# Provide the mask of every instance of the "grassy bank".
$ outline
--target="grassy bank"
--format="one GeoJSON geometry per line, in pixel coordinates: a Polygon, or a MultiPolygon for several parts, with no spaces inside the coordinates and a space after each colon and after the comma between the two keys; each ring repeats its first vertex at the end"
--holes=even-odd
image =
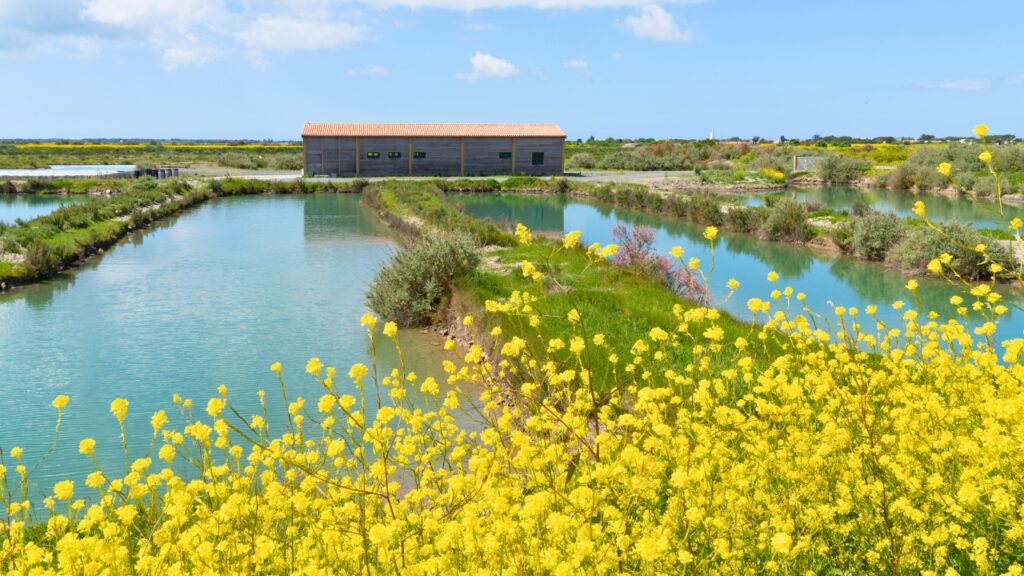
{"type": "MultiPolygon", "coordinates": [[[[694,302],[678,297],[660,281],[631,269],[614,266],[604,259],[589,257],[584,247],[565,248],[560,241],[536,238],[524,245],[493,224],[468,216],[449,201],[435,184],[411,182],[389,182],[367,188],[365,199],[380,210],[386,221],[419,238],[429,229],[470,232],[482,245],[490,245],[485,254],[485,264],[474,274],[461,280],[449,301],[456,306],[451,315],[453,330],[459,331],[458,320],[465,315],[483,318],[490,316],[492,322],[482,321],[466,331],[470,340],[487,343],[495,355],[493,329],[498,327],[503,338],[514,336],[523,338],[531,348],[545,349],[573,324],[569,319],[570,312],[576,310],[583,319],[577,326],[591,347],[594,337],[618,344],[624,360],[628,357],[631,343],[647,338],[653,326],[669,329],[681,322],[685,313],[698,307],[694,302]],[[487,302],[507,302],[509,294],[529,294],[540,299],[531,312],[497,317],[486,314],[487,302]],[[540,282],[523,274],[521,264],[531,262],[543,276],[540,282]]],[[[603,391],[619,386],[621,373],[606,355],[595,355],[588,359],[603,391]]],[[[753,326],[714,310],[726,339],[752,338],[753,326]]],[[[565,342],[557,343],[547,354],[561,364],[572,365],[574,354],[565,342]]],[[[693,347],[677,346],[665,351],[667,361],[686,363],[693,360],[693,347]]],[[[766,344],[756,348],[755,355],[765,359],[775,345],[766,344]]],[[[522,185],[537,189],[543,182],[529,182],[522,185]]],[[[462,187],[456,182],[450,189],[462,187]]]]}

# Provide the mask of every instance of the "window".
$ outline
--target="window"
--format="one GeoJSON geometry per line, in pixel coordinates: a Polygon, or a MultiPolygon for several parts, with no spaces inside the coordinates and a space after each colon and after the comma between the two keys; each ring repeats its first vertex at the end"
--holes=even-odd
{"type": "Polygon", "coordinates": [[[425,159],[426,157],[426,152],[424,151],[417,151],[413,153],[413,158],[416,159],[425,159]]]}
{"type": "Polygon", "coordinates": [[[532,152],[532,165],[539,166],[544,164],[544,152],[532,152]]]}
{"type": "Polygon", "coordinates": [[[499,159],[511,159],[513,153],[509,152],[499,152],[498,157],[499,155],[499,159]]]}
{"type": "Polygon", "coordinates": [[[393,151],[388,153],[388,158],[391,159],[400,159],[402,155],[401,152],[393,151]]]}
{"type": "Polygon", "coordinates": [[[365,156],[369,159],[379,159],[380,157],[380,153],[378,152],[367,152],[365,156]]]}

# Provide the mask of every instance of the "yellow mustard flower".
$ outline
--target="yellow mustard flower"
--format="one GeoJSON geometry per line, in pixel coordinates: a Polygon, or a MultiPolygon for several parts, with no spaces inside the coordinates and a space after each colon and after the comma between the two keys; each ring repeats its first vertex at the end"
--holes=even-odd
{"type": "Polygon", "coordinates": [[[120,423],[123,423],[127,414],[129,403],[125,398],[117,398],[110,403],[110,411],[120,423]]]}
{"type": "Polygon", "coordinates": [[[309,374],[315,376],[319,376],[323,368],[323,365],[320,359],[316,357],[312,357],[306,364],[305,371],[309,374]]]}
{"type": "Polygon", "coordinates": [[[89,438],[85,438],[79,442],[79,452],[84,455],[90,455],[94,454],[96,443],[95,439],[89,438]]]}
{"type": "Polygon", "coordinates": [[[70,399],[69,396],[61,394],[55,397],[52,402],[52,406],[58,410],[62,410],[67,407],[70,399]]]}
{"type": "Polygon", "coordinates": [[[563,248],[567,249],[571,249],[577,246],[579,242],[581,235],[581,230],[575,230],[570,232],[564,236],[562,242],[563,248]]]}

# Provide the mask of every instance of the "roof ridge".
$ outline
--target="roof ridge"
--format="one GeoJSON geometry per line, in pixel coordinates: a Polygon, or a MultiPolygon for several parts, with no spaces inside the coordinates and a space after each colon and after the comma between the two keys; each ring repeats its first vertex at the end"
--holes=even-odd
{"type": "Polygon", "coordinates": [[[362,123],[356,122],[336,123],[305,122],[301,136],[322,136],[409,137],[567,137],[557,123],[362,123]]]}

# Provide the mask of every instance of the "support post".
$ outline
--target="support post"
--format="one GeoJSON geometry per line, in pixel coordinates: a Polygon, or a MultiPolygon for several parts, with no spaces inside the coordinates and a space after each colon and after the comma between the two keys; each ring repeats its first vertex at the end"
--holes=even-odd
{"type": "Polygon", "coordinates": [[[510,174],[515,177],[516,171],[516,154],[517,138],[513,137],[512,140],[511,163],[511,169],[510,174]]]}
{"type": "Polygon", "coordinates": [[[465,176],[464,155],[464,138],[460,138],[460,176],[465,176]]]}
{"type": "Polygon", "coordinates": [[[355,142],[355,175],[357,178],[360,174],[360,155],[361,157],[360,149],[360,140],[358,136],[354,138],[355,142]]]}
{"type": "Polygon", "coordinates": [[[410,177],[413,176],[413,148],[412,139],[410,136],[408,139],[408,174],[410,177]]]}

